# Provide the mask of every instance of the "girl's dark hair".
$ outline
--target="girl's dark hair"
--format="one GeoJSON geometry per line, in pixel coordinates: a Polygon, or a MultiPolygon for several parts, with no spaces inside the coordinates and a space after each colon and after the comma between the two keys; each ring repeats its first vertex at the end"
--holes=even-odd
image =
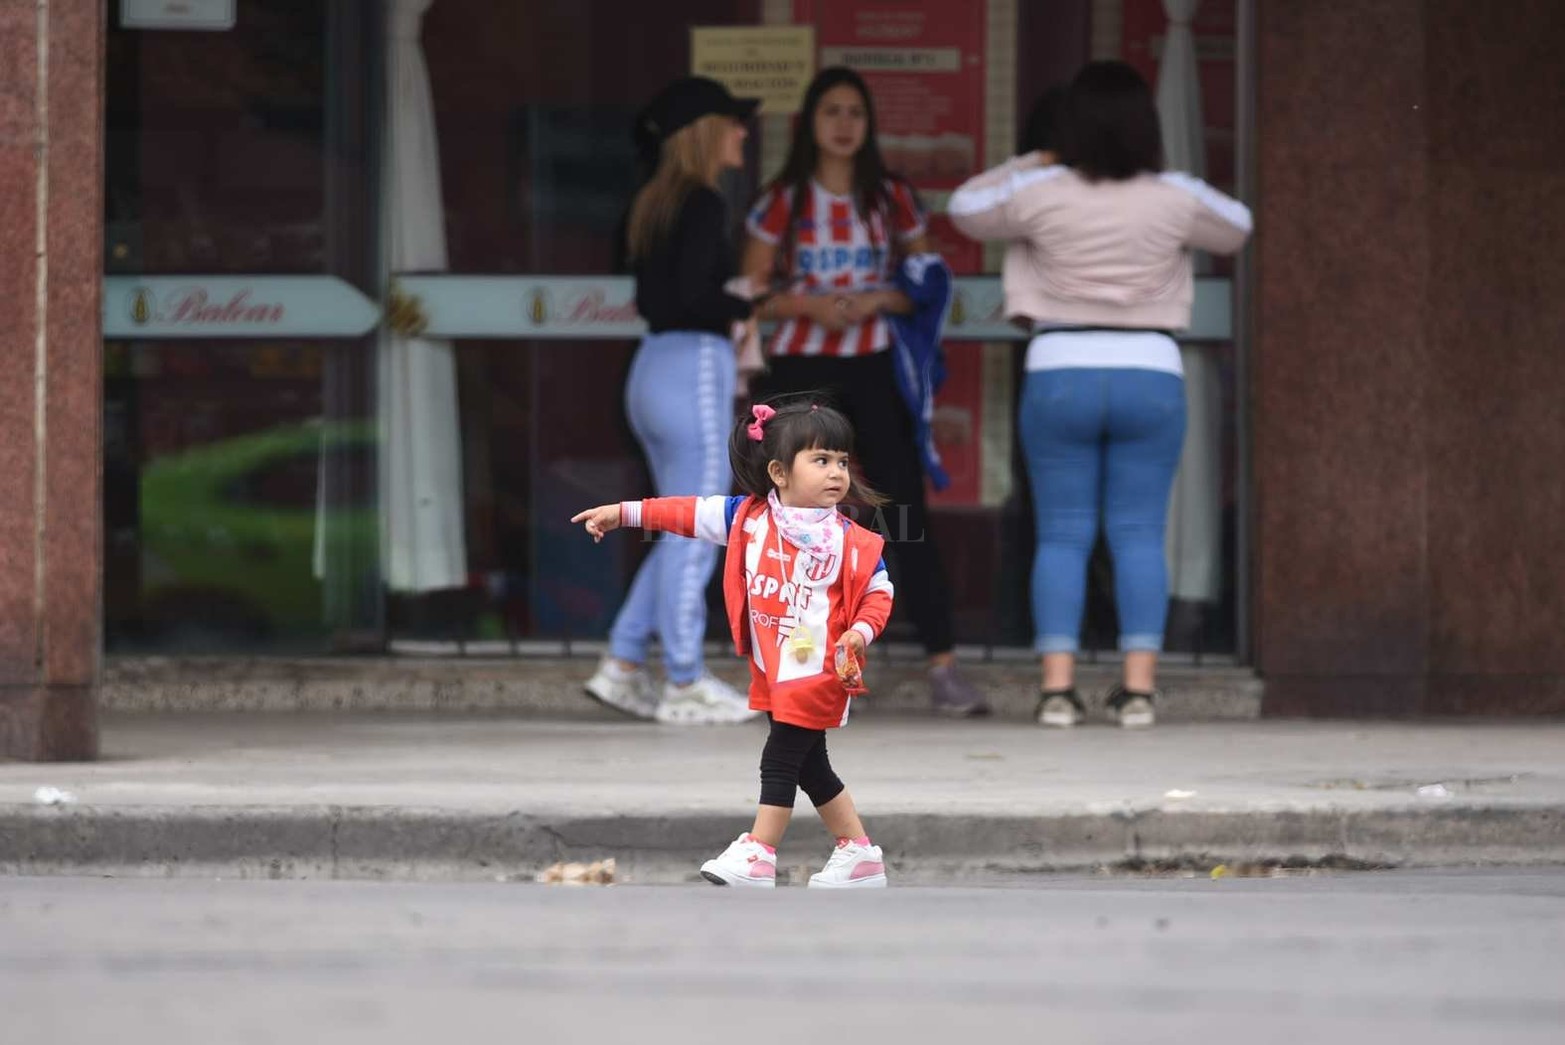
{"type": "Polygon", "coordinates": [[[885,184],[888,179],[906,181],[887,169],[878,145],[877,121],[872,96],[866,83],[857,72],[843,66],[833,66],[820,71],[808,85],[794,126],[793,135],[782,171],[766,188],[771,192],[792,192],[789,218],[776,254],[776,265],[780,273],[791,263],[797,225],[803,214],[821,151],[814,132],[815,114],[825,94],[837,86],[848,85],[858,92],[865,106],[866,132],[864,141],[854,158],[853,195],[858,211],[868,221],[873,214],[880,214],[889,239],[892,201],[885,184]]]}
{"type": "Polygon", "coordinates": [[[1061,128],[1067,87],[1063,84],[1055,84],[1043,92],[1033,104],[1023,128],[1018,155],[1039,151],[1059,151],[1061,128]]]}
{"type": "Polygon", "coordinates": [[[1098,61],[1087,64],[1073,79],[1066,93],[1064,118],[1059,150],[1060,161],[1090,180],[1123,180],[1145,173],[1162,170],[1162,142],[1158,116],[1151,91],[1145,79],[1132,66],[1120,61],[1098,61]]]}
{"type": "MultiPolygon", "coordinates": [[[[730,436],[729,451],[731,467],[739,485],[745,492],[764,500],[774,487],[767,468],[774,459],[791,469],[796,456],[801,450],[819,449],[852,454],[855,435],[851,423],[844,414],[807,393],[768,400],[764,403],[776,413],[762,424],[763,439],[758,442],[750,437],[749,428],[756,418],[748,411],[736,424],[730,436]]],[[[887,499],[857,478],[851,477],[847,499],[872,506],[885,504],[887,499]]]]}

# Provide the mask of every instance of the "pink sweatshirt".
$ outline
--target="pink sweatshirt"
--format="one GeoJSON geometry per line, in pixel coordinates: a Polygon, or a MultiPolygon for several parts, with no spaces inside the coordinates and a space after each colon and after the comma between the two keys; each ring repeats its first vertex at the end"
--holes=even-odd
{"type": "Polygon", "coordinates": [[[1043,166],[1037,153],[1017,158],[967,181],[951,196],[948,213],[956,227],[974,239],[1009,240],[1002,276],[1007,316],[1042,323],[1178,330],[1189,326],[1193,294],[1190,247],[1227,255],[1239,250],[1253,227],[1248,207],[1184,173],[1143,174],[1123,181],[1089,182],[1067,166],[1043,166]]]}

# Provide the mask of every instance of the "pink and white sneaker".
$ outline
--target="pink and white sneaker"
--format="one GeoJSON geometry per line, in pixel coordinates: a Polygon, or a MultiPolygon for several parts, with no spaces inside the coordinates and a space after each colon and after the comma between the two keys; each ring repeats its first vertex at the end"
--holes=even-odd
{"type": "Polygon", "coordinates": [[[705,862],[701,868],[701,875],[714,885],[727,885],[762,888],[774,888],[776,883],[776,852],[744,832],[718,856],[705,862]]]}
{"type": "Polygon", "coordinates": [[[808,886],[812,888],[885,888],[888,884],[881,848],[877,846],[841,837],[823,870],[811,876],[808,886]]]}

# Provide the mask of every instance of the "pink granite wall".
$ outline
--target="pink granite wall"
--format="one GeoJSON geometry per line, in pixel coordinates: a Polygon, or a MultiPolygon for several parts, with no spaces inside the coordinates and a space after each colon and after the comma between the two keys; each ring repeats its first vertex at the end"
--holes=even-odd
{"type": "Polygon", "coordinates": [[[33,4],[0,6],[0,305],[7,319],[0,331],[0,655],[0,755],[33,759],[92,758],[97,750],[95,690],[100,658],[101,524],[101,321],[103,6],[95,0],[53,0],[41,10],[33,4]],[[38,238],[40,206],[46,233],[40,257],[38,238]]]}
{"type": "Polygon", "coordinates": [[[1565,83],[1557,57],[1565,47],[1565,6],[1548,0],[1474,4],[1456,0],[1258,0],[1258,213],[1254,414],[1256,658],[1267,683],[1267,711],[1276,714],[1536,713],[1565,711],[1565,542],[1557,536],[1565,495],[1565,256],[1558,247],[1565,230],[1565,83]]]}

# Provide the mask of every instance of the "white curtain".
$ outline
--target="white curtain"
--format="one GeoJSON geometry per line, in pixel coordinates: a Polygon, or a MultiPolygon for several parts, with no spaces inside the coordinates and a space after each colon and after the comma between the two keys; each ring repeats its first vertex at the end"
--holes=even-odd
{"type": "Polygon", "coordinates": [[[1200,0],[1162,0],[1168,22],[1156,85],[1156,98],[1163,139],[1165,162],[1170,169],[1185,171],[1199,177],[1204,177],[1203,122],[1195,43],[1192,25],[1200,0]]]}
{"type": "MultiPolygon", "coordinates": [[[[1201,347],[1182,346],[1188,417],[1187,435],[1171,499],[1166,548],[1171,598],[1210,603],[1219,598],[1221,578],[1221,397],[1218,367],[1201,347]]],[[[1204,134],[1197,59],[1192,23],[1201,0],[1162,0],[1168,23],[1155,91],[1167,167],[1204,177],[1204,134]]],[[[1206,271],[1208,259],[1198,252],[1194,260],[1197,273],[1206,271]]]]}
{"type": "MultiPolygon", "coordinates": [[[[385,586],[394,591],[418,592],[466,585],[466,568],[460,438],[455,360],[450,342],[395,334],[383,328],[379,349],[377,394],[380,443],[380,486],[381,563],[385,586]]],[[[389,273],[445,271],[447,259],[437,137],[428,75],[420,44],[422,18],[434,0],[388,0],[386,140],[382,165],[383,204],[382,235],[389,273]]]]}

